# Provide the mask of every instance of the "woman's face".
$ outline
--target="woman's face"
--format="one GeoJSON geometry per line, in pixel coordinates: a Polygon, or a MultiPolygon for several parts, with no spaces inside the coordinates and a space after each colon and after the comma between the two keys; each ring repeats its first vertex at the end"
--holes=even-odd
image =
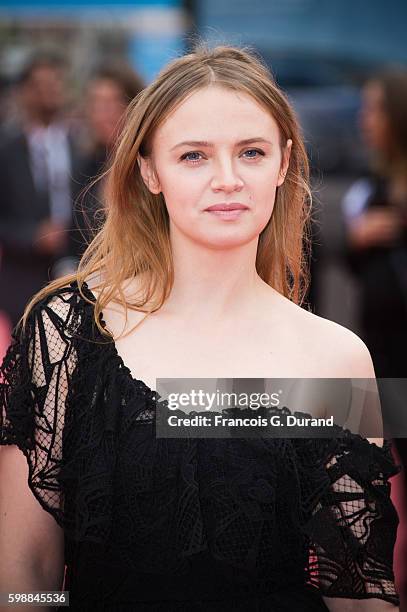
{"type": "Polygon", "coordinates": [[[384,94],[382,87],[379,83],[372,81],[363,88],[362,95],[362,105],[360,115],[360,125],[363,138],[367,146],[378,152],[385,152],[389,149],[390,129],[389,122],[385,107],[384,94]]]}
{"type": "Polygon", "coordinates": [[[169,215],[172,239],[179,233],[194,242],[210,248],[230,248],[255,240],[267,224],[273,211],[277,186],[282,184],[288,165],[291,140],[286,146],[282,156],[279,128],[274,118],[249,95],[217,86],[211,86],[193,93],[158,127],[153,137],[151,155],[147,158],[138,158],[144,180],[151,191],[163,194],[169,215]],[[221,205],[230,209],[223,211],[211,211],[207,209],[216,205],[221,205]]]}

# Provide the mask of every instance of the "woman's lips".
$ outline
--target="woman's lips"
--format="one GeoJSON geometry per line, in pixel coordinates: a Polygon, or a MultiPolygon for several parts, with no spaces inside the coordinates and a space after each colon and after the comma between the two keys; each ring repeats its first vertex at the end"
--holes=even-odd
{"type": "Polygon", "coordinates": [[[248,210],[248,207],[242,204],[238,203],[226,205],[222,204],[214,205],[205,209],[205,211],[217,216],[226,220],[233,220],[240,217],[244,212],[248,210]]]}
{"type": "Polygon", "coordinates": [[[243,208],[241,209],[218,210],[209,210],[205,211],[211,214],[221,218],[225,220],[233,220],[238,218],[244,214],[248,209],[247,208],[243,208]]]}

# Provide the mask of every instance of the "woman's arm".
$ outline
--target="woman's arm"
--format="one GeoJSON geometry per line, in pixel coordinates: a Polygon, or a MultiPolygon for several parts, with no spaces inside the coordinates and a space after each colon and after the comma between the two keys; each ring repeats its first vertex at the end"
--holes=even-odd
{"type": "Polygon", "coordinates": [[[64,569],[64,539],[66,531],[64,475],[63,436],[65,425],[66,402],[72,374],[77,364],[77,354],[72,344],[72,336],[81,320],[76,309],[77,297],[68,286],[38,302],[31,309],[25,325],[16,328],[0,369],[0,557],[0,592],[23,592],[39,590],[62,590],[64,569]]]}
{"type": "MultiPolygon", "coordinates": [[[[64,570],[64,546],[63,531],[52,516],[43,509],[28,486],[28,468],[26,458],[15,445],[0,447],[0,568],[0,593],[19,592],[62,590],[64,570]]],[[[1,610],[5,611],[11,609],[5,606],[1,610]]],[[[26,610],[27,606],[22,606],[21,610],[26,610]]],[[[20,608],[13,607],[17,612],[20,608]]],[[[49,610],[45,606],[42,610],[49,610]]]]}
{"type": "Polygon", "coordinates": [[[399,611],[399,607],[379,599],[357,600],[323,597],[324,601],[330,612],[395,612],[399,611]]]}
{"type": "MultiPolygon", "coordinates": [[[[390,498],[390,478],[399,472],[393,461],[389,442],[384,443],[375,425],[372,432],[376,437],[368,439],[344,429],[340,436],[330,439],[310,439],[296,442],[305,510],[310,513],[304,527],[310,546],[308,574],[309,583],[320,592],[330,612],[355,612],[360,610],[368,612],[397,611],[399,602],[395,586],[392,561],[398,521],[397,514],[390,498]]],[[[343,329],[342,338],[336,337],[334,358],[338,373],[345,378],[375,379],[375,373],[368,349],[358,337],[343,329]]],[[[369,420],[374,418],[374,425],[381,415],[368,414],[369,420]]],[[[365,429],[370,434],[370,422],[365,429]]]]}

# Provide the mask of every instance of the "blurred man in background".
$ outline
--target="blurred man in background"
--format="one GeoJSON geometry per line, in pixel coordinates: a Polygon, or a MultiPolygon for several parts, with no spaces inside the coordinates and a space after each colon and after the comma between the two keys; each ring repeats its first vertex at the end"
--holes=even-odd
{"type": "Polygon", "coordinates": [[[12,327],[17,323],[29,298],[53,276],[53,266],[67,247],[67,229],[71,225],[73,196],[75,192],[74,176],[77,156],[64,114],[67,102],[66,81],[66,65],[62,58],[52,53],[40,53],[32,56],[21,73],[17,86],[18,120],[4,130],[0,139],[0,309],[9,317],[12,327]]]}

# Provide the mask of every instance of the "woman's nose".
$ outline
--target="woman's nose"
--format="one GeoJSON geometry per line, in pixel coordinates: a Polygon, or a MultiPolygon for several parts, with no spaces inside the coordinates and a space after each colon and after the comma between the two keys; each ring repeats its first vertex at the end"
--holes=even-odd
{"type": "Polygon", "coordinates": [[[238,175],[235,170],[232,163],[230,161],[219,163],[217,166],[211,181],[212,190],[229,192],[240,191],[244,184],[242,180],[238,175]]]}

